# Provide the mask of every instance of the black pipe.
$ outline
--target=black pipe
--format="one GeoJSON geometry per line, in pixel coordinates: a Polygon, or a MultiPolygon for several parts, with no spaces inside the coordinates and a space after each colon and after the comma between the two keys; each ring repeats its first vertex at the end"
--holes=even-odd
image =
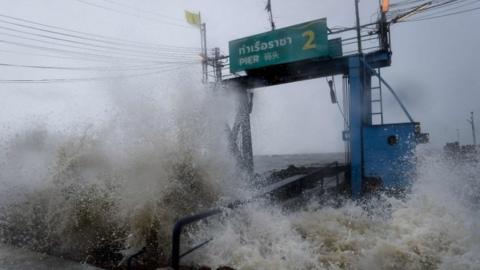
{"type": "Polygon", "coordinates": [[[183,227],[189,224],[203,219],[211,216],[219,214],[223,212],[221,209],[213,209],[205,212],[185,217],[176,222],[173,229],[172,244],[172,269],[179,270],[180,258],[181,258],[180,253],[180,238],[182,231],[183,227]]]}
{"type": "Polygon", "coordinates": [[[213,238],[211,238],[201,243],[196,246],[185,252],[179,256],[180,259],[187,255],[204,246],[213,240],[213,238]]]}

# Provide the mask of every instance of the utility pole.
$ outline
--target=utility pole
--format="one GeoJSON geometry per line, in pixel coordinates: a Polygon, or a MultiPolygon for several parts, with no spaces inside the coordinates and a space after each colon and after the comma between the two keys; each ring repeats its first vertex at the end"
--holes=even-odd
{"type": "Polygon", "coordinates": [[[220,50],[217,46],[216,48],[215,46],[214,51],[213,67],[215,72],[215,80],[217,83],[222,81],[222,71],[223,65],[221,59],[220,50]]]}
{"type": "Polygon", "coordinates": [[[222,71],[223,67],[225,66],[224,61],[224,60],[228,58],[228,56],[222,55],[220,51],[220,48],[216,47],[213,50],[213,56],[208,58],[208,65],[212,66],[214,74],[215,82],[220,83],[218,82],[222,82],[222,76],[223,78],[222,71]]]}
{"type": "MultiPolygon", "coordinates": [[[[206,38],[207,40],[206,33],[206,24],[201,22],[201,19],[200,20],[200,27],[201,41],[202,61],[202,82],[207,84],[208,80],[208,60],[207,49],[207,45],[206,38]]],[[[200,19],[201,18],[200,13],[199,13],[200,19]]]]}
{"type": "Polygon", "coordinates": [[[472,130],[473,144],[476,148],[477,143],[476,142],[476,134],[474,120],[474,113],[472,110],[470,119],[467,119],[467,122],[469,122],[471,126],[472,130]]]}
{"type": "Polygon", "coordinates": [[[361,0],[354,0],[355,2],[356,21],[357,35],[358,49],[358,53],[361,54],[362,54],[361,34],[360,20],[359,11],[359,1],[361,0]]]}
{"type": "Polygon", "coordinates": [[[379,23],[380,44],[379,44],[381,49],[386,50],[390,50],[389,39],[389,25],[387,21],[386,14],[389,10],[389,0],[381,0],[380,7],[380,13],[381,15],[379,23]]]}
{"type": "Polygon", "coordinates": [[[198,27],[200,31],[200,35],[201,49],[200,55],[202,59],[202,83],[208,83],[208,63],[209,59],[207,53],[207,44],[206,39],[207,41],[206,30],[206,24],[202,22],[202,20],[201,13],[196,14],[196,13],[185,10],[185,15],[187,23],[188,23],[193,26],[198,27]]]}
{"type": "Polygon", "coordinates": [[[456,129],[457,138],[457,142],[460,143],[460,130],[458,129],[456,129]]]}

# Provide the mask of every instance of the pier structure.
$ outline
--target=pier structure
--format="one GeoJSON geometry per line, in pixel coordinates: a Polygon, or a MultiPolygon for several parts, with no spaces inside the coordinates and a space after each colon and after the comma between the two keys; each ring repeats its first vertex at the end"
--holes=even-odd
{"type": "MultiPolygon", "coordinates": [[[[325,194],[325,188],[329,188],[338,194],[346,191],[352,198],[357,199],[368,193],[382,190],[395,193],[407,190],[414,176],[416,164],[415,155],[416,146],[429,140],[428,133],[421,133],[420,124],[415,121],[390,85],[382,76],[380,70],[392,65],[392,53],[390,43],[390,23],[385,19],[389,1],[381,1],[380,16],[377,22],[361,25],[358,14],[358,0],[355,0],[357,23],[355,27],[339,29],[330,29],[327,25],[327,19],[323,18],[279,29],[273,27],[271,31],[230,41],[229,46],[229,55],[222,55],[217,47],[213,51],[213,57],[207,57],[206,63],[212,67],[213,85],[217,90],[236,91],[240,98],[234,123],[227,128],[231,151],[237,159],[239,167],[252,176],[254,175],[253,153],[250,120],[254,99],[254,89],[307,80],[340,75],[343,79],[343,115],[345,128],[341,135],[345,143],[345,164],[334,163],[318,168],[295,168],[279,172],[286,177],[264,187],[258,195],[245,200],[232,202],[224,207],[232,210],[263,196],[276,197],[289,200],[293,197],[299,197],[314,193],[312,196],[325,194]],[[408,121],[400,123],[385,123],[383,108],[383,91],[385,87],[398,103],[408,121]],[[344,182],[340,188],[339,172],[344,173],[344,182]],[[332,178],[334,184],[323,182],[327,178],[332,178]]],[[[217,208],[181,218],[175,224],[172,235],[172,269],[180,269],[181,258],[209,243],[213,238],[206,240],[180,254],[180,240],[182,232],[186,226],[222,213],[225,209],[217,208]]],[[[338,103],[333,79],[328,81],[332,103],[338,103]]]]}
{"type": "MultiPolygon", "coordinates": [[[[358,198],[369,189],[405,189],[411,181],[415,166],[414,154],[416,145],[428,141],[428,134],[421,133],[420,124],[415,121],[389,84],[381,75],[381,69],[390,66],[392,62],[389,25],[382,11],[382,15],[376,23],[361,25],[359,21],[355,27],[336,30],[328,28],[326,18],[316,20],[231,41],[229,45],[229,57],[220,55],[217,48],[215,55],[210,61],[215,73],[216,83],[227,89],[235,89],[241,97],[241,101],[234,124],[229,130],[232,148],[242,168],[253,173],[253,156],[250,126],[250,115],[253,104],[253,89],[331,76],[340,75],[344,78],[344,90],[343,97],[345,121],[345,129],[342,135],[345,142],[348,185],[352,196],[358,198]],[[383,104],[383,92],[385,88],[392,94],[409,120],[403,123],[384,123],[383,104]],[[368,34],[361,35],[364,29],[371,29],[368,34]],[[354,32],[352,37],[343,37],[354,32]],[[225,67],[229,68],[225,76],[225,67]]],[[[336,97],[332,96],[332,101],[337,102],[336,97]]]]}

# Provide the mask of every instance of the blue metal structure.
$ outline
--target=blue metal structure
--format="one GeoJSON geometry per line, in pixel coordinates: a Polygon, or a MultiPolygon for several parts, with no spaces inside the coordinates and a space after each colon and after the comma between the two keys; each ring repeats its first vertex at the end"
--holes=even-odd
{"type": "MultiPolygon", "coordinates": [[[[371,64],[360,54],[349,57],[348,64],[349,96],[348,142],[350,151],[350,184],[352,196],[357,198],[367,191],[382,189],[394,191],[405,190],[411,181],[415,166],[415,151],[417,143],[428,141],[427,134],[420,134],[420,125],[414,121],[391,87],[371,68],[371,64]],[[372,76],[378,76],[381,83],[385,84],[397,100],[409,119],[410,123],[387,124],[373,125],[372,114],[371,80],[372,76]]],[[[390,57],[388,54],[383,57],[390,57]]]]}
{"type": "Polygon", "coordinates": [[[362,193],[363,175],[362,167],[363,163],[363,127],[371,123],[371,115],[369,110],[371,110],[370,102],[367,91],[366,86],[369,82],[369,78],[366,74],[365,70],[364,63],[359,55],[349,57],[348,63],[349,95],[349,117],[348,121],[349,125],[349,131],[348,142],[350,146],[350,180],[352,194],[355,198],[362,193]]]}
{"type": "Polygon", "coordinates": [[[364,158],[363,162],[364,172],[364,179],[370,179],[374,181],[378,179],[382,181],[383,188],[395,191],[404,189],[410,185],[415,168],[415,148],[417,143],[416,136],[417,123],[400,123],[398,124],[389,124],[363,127],[363,136],[364,140],[363,147],[364,158]]]}

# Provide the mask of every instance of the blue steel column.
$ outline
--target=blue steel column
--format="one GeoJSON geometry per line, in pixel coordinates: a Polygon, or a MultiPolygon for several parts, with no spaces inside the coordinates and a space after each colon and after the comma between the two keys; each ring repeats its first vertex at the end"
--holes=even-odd
{"type": "Polygon", "coordinates": [[[362,184],[363,148],[362,146],[363,142],[363,138],[362,129],[365,122],[368,118],[366,115],[369,110],[365,110],[365,92],[366,94],[365,85],[365,70],[361,61],[361,56],[357,55],[349,58],[348,65],[349,63],[349,75],[348,73],[350,88],[349,111],[349,127],[350,141],[349,139],[351,153],[350,158],[350,162],[351,170],[350,174],[351,180],[351,190],[353,198],[358,198],[362,192],[362,184]]]}

